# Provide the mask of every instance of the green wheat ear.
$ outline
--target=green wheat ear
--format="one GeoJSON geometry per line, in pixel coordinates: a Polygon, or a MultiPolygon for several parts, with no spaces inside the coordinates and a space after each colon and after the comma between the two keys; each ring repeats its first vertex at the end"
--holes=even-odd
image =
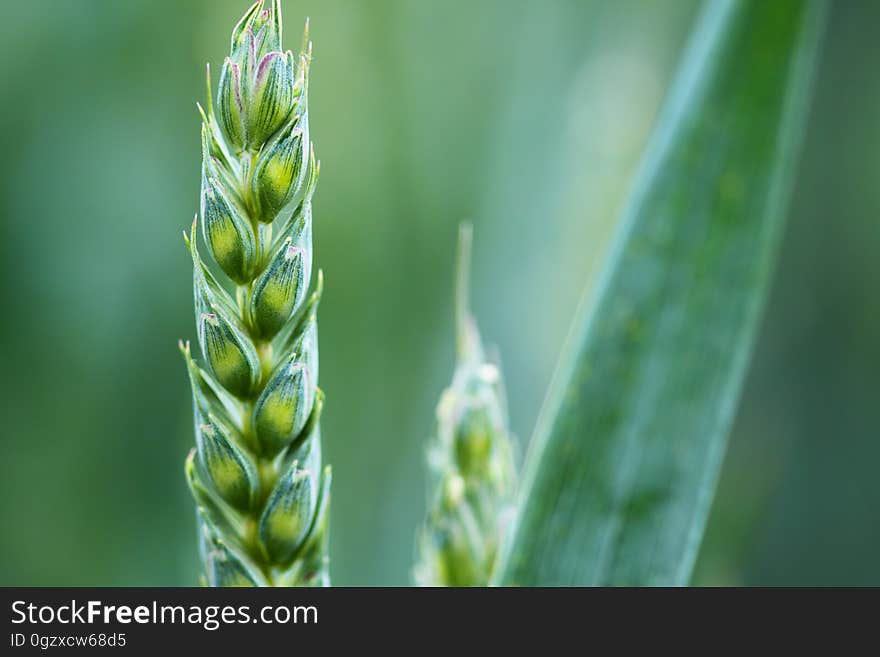
{"type": "Polygon", "coordinates": [[[319,171],[309,137],[307,99],[311,44],[306,30],[300,55],[282,49],[282,24],[279,0],[255,2],[232,32],[231,53],[222,66],[215,114],[209,74],[207,111],[199,107],[202,118],[201,234],[218,271],[200,256],[197,232],[198,216],[185,239],[193,261],[196,325],[204,366],[193,361],[188,343],[181,346],[192,386],[196,444],[186,463],[186,475],[196,503],[205,583],[212,586],[274,586],[329,585],[327,544],[330,471],[322,466],[319,421],[324,399],[318,383],[317,307],[322,288],[320,271],[315,289],[309,296],[312,262],[312,199],[319,171]]]}
{"type": "Polygon", "coordinates": [[[468,296],[471,231],[469,224],[460,227],[456,295],[456,343],[457,361],[451,385],[444,391],[438,404],[436,432],[428,451],[429,462],[435,481],[427,517],[419,537],[420,560],[414,572],[418,584],[426,586],[486,586],[492,574],[501,537],[511,516],[516,474],[512,453],[512,438],[509,432],[505,399],[499,366],[495,360],[487,357],[474,320],[469,311],[468,296]]]}

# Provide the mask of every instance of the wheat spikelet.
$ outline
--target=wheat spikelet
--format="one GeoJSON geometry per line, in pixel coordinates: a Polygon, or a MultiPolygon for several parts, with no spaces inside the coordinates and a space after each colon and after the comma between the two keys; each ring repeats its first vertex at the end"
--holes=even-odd
{"type": "Polygon", "coordinates": [[[322,466],[319,421],[324,397],[318,387],[318,353],[316,313],[321,290],[321,273],[310,295],[312,263],[312,199],[319,170],[309,138],[307,99],[311,47],[306,30],[299,55],[281,49],[282,25],[279,0],[259,0],[247,12],[232,32],[231,51],[221,70],[215,114],[209,73],[207,107],[202,111],[202,154],[201,211],[185,239],[193,261],[196,326],[204,367],[194,361],[188,343],[181,345],[192,387],[196,443],[186,462],[186,475],[196,503],[205,583],[212,586],[328,585],[327,535],[330,471],[322,466]],[[200,255],[198,232],[216,267],[200,255]]]}

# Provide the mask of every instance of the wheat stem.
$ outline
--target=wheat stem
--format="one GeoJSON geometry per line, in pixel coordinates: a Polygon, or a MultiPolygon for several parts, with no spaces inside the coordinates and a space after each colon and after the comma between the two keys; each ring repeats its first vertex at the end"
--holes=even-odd
{"type": "Polygon", "coordinates": [[[202,110],[202,151],[201,236],[214,264],[202,259],[197,237],[198,216],[186,238],[193,262],[196,321],[204,367],[194,362],[188,343],[181,345],[193,391],[196,445],[186,461],[186,474],[196,502],[205,583],[214,586],[328,585],[327,532],[330,471],[322,466],[319,421],[324,397],[318,386],[317,308],[322,288],[320,271],[314,291],[309,295],[312,264],[312,201],[319,170],[309,138],[307,99],[311,46],[306,28],[301,55],[282,50],[280,1],[258,0],[233,30],[231,50],[220,75],[215,113],[209,71],[207,111],[202,110]]]}

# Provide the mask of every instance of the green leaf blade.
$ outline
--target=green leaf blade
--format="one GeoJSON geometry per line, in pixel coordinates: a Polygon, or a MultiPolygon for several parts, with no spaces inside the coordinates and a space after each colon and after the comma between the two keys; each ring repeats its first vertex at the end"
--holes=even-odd
{"type": "Polygon", "coordinates": [[[539,422],[525,471],[522,506],[498,576],[499,583],[521,585],[678,585],[687,583],[706,522],[784,219],[824,15],[824,3],[817,0],[712,0],[705,9],[639,173],[593,306],[569,343],[539,422]]]}

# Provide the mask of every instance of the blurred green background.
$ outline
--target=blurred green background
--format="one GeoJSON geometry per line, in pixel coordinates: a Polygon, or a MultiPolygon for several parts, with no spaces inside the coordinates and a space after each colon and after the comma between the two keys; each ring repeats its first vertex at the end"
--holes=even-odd
{"type": "MultiPolygon", "coordinates": [[[[321,313],[321,382],[327,393],[323,432],[327,459],[334,467],[332,553],[336,585],[406,585],[425,496],[424,442],[432,428],[434,403],[452,371],[451,286],[456,225],[464,218],[475,222],[474,304],[484,335],[502,351],[514,430],[526,443],[579,297],[599,270],[613,224],[697,10],[696,0],[441,1],[285,1],[288,44],[297,45],[301,20],[310,15],[315,46],[310,114],[322,172],[315,208],[316,257],[327,278],[321,313]]],[[[3,414],[0,447],[0,585],[192,585],[197,581],[194,515],[181,467],[192,440],[188,385],[175,341],[193,336],[190,263],[180,236],[197,208],[200,151],[196,100],[202,99],[204,61],[219,65],[246,0],[54,0],[5,3],[0,20],[0,219],[0,268],[6,296],[0,326],[3,414]]],[[[786,238],[695,580],[705,584],[880,584],[880,184],[880,42],[876,37],[880,2],[837,2],[832,11],[786,238]]]]}

